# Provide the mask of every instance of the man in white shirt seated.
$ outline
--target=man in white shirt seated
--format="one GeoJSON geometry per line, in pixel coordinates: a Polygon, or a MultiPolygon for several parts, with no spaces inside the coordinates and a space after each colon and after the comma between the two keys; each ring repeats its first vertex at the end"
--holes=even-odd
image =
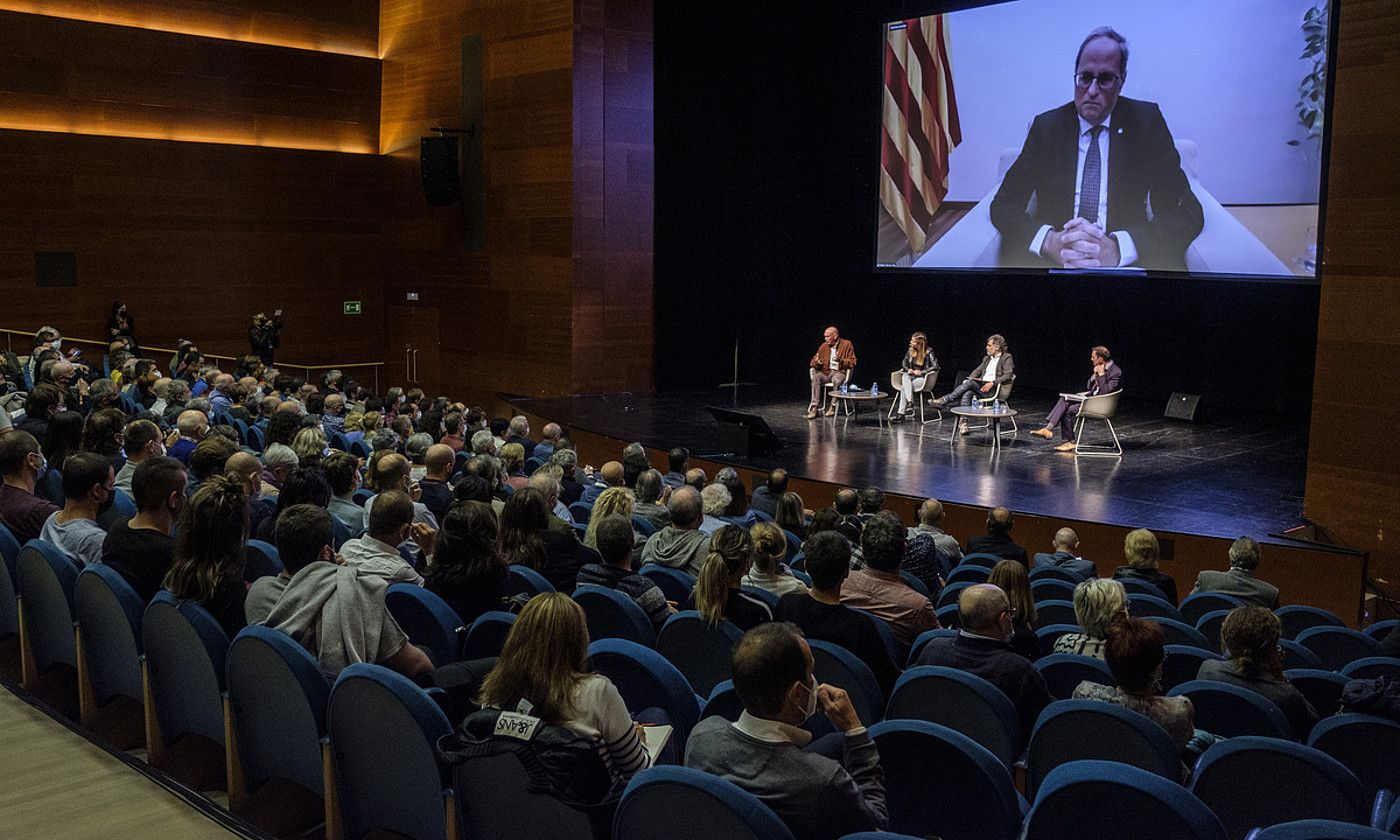
{"type": "MultiPolygon", "coordinates": [[[[1007,387],[1014,376],[1014,360],[1008,350],[1005,338],[999,334],[992,334],[987,340],[985,357],[966,379],[949,393],[933,402],[935,408],[943,408],[956,403],[966,407],[971,405],[975,396],[990,401],[995,395],[1005,400],[1007,387]]],[[[967,434],[968,428],[965,419],[961,424],[961,432],[967,434]]]]}
{"type": "Polygon", "coordinates": [[[115,491],[115,475],[110,461],[106,457],[90,452],[75,452],[65,459],[62,471],[65,504],[63,509],[51,514],[40,533],[40,538],[55,545],[80,566],[100,562],[106,534],[97,523],[97,518],[111,506],[115,491]]]}
{"type": "Polygon", "coordinates": [[[432,554],[436,536],[436,530],[415,521],[414,506],[407,494],[398,490],[391,490],[374,497],[376,503],[368,518],[368,530],[364,536],[346,541],[341,548],[342,556],[346,563],[383,577],[390,582],[409,582],[421,586],[425,579],[405,560],[398,547],[412,536],[423,549],[425,558],[432,554]]]}

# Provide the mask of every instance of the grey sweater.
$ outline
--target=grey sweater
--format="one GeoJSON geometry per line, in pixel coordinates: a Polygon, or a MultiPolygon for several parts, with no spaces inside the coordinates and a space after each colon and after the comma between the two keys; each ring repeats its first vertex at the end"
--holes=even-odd
{"type": "Polygon", "coordinates": [[[681,529],[670,525],[658,531],[648,539],[641,553],[641,563],[655,563],[688,572],[693,575],[698,574],[699,569],[709,552],[709,537],[697,530],[681,529]]]}
{"type": "Polygon", "coordinates": [[[793,743],[773,743],[750,737],[720,716],[711,716],[697,724],[686,743],[685,765],[723,778],[754,795],[777,814],[800,840],[834,840],[854,832],[885,829],[889,822],[877,747],[866,732],[846,737],[843,763],[799,749],[793,743]]]}

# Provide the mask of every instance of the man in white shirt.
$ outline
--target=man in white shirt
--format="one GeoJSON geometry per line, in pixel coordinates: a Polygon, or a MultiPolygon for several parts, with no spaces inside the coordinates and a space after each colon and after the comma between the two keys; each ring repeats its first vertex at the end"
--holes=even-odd
{"type": "MultiPolygon", "coordinates": [[[[374,486],[379,489],[380,495],[393,490],[401,491],[410,498],[414,514],[412,522],[435,532],[438,525],[435,517],[420,500],[421,489],[410,477],[410,463],[404,456],[393,453],[381,457],[374,467],[374,486]]],[[[373,509],[379,496],[375,495],[366,500],[363,512],[363,527],[370,530],[373,509]]],[[[408,533],[399,545],[416,554],[421,546],[416,542],[416,530],[408,533]]]]}
{"type": "Polygon", "coordinates": [[[436,537],[435,530],[415,521],[414,504],[406,494],[397,489],[377,494],[373,514],[367,517],[367,533],[362,537],[346,541],[341,548],[341,555],[345,562],[366,572],[379,575],[391,583],[407,582],[422,586],[424,579],[406,560],[397,547],[412,538],[423,548],[425,557],[431,557],[436,537]]]}
{"type": "MultiPolygon", "coordinates": [[[[1014,359],[1007,349],[1006,339],[999,334],[994,334],[987,339],[985,357],[966,379],[946,395],[933,401],[934,407],[941,408],[956,403],[969,407],[975,395],[985,400],[1000,399],[1004,401],[1009,397],[1011,381],[1015,378],[1014,359]]],[[[961,432],[967,434],[967,424],[965,420],[961,424],[961,432]]]]}
{"type": "Polygon", "coordinates": [[[44,524],[39,538],[55,545],[80,566],[100,562],[106,533],[97,525],[97,518],[111,506],[115,491],[115,476],[109,459],[95,453],[78,452],[69,455],[65,460],[62,472],[65,504],[63,509],[52,514],[44,524]]]}
{"type": "Polygon", "coordinates": [[[1120,96],[1127,80],[1128,44],[1123,36],[1107,26],[1092,31],[1081,44],[1074,68],[1074,100],[1035,117],[1020,154],[1003,179],[990,208],[992,222],[1001,234],[1001,265],[1085,269],[1129,267],[1185,271],[1184,251],[1203,228],[1203,212],[1180,165],[1173,138],[1157,104],[1120,96]],[[1036,200],[1034,214],[1028,210],[1032,197],[1036,200]]]}

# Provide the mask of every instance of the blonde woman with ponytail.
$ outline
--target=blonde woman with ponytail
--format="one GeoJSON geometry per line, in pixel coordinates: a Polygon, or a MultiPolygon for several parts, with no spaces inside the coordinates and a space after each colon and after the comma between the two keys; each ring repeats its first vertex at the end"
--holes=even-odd
{"type": "Polygon", "coordinates": [[[728,620],[744,631],[772,620],[771,610],[761,599],[742,590],[742,582],[752,566],[754,547],[753,541],[747,529],[736,525],[725,525],[714,532],[710,539],[710,550],[700,569],[695,588],[696,608],[707,622],[715,624],[728,620]]]}
{"type": "Polygon", "coordinates": [[[760,522],[750,527],[750,535],[754,544],[754,564],[743,580],[743,585],[765,590],[779,596],[795,593],[806,593],[809,589],[802,581],[793,576],[786,565],[787,542],[782,530],[774,523],[760,522]]]}
{"type": "Polygon", "coordinates": [[[197,492],[183,506],[178,524],[175,559],[164,579],[164,587],[178,598],[192,600],[207,609],[231,639],[247,624],[244,610],[247,588],[243,580],[250,513],[241,483],[225,475],[215,475],[206,480],[197,492]]]}

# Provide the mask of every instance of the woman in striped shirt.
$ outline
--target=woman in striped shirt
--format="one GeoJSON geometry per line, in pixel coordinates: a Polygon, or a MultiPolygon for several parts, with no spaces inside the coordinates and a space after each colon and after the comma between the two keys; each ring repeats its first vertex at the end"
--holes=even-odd
{"type": "Polygon", "coordinates": [[[536,596],[529,601],[510,630],[499,659],[482,684],[478,702],[482,706],[517,712],[523,701],[529,705],[525,712],[552,724],[561,725],[598,743],[600,753],[615,775],[626,780],[651,764],[623,698],[608,678],[587,670],[589,636],[583,611],[567,594],[555,592],[536,596]]]}

